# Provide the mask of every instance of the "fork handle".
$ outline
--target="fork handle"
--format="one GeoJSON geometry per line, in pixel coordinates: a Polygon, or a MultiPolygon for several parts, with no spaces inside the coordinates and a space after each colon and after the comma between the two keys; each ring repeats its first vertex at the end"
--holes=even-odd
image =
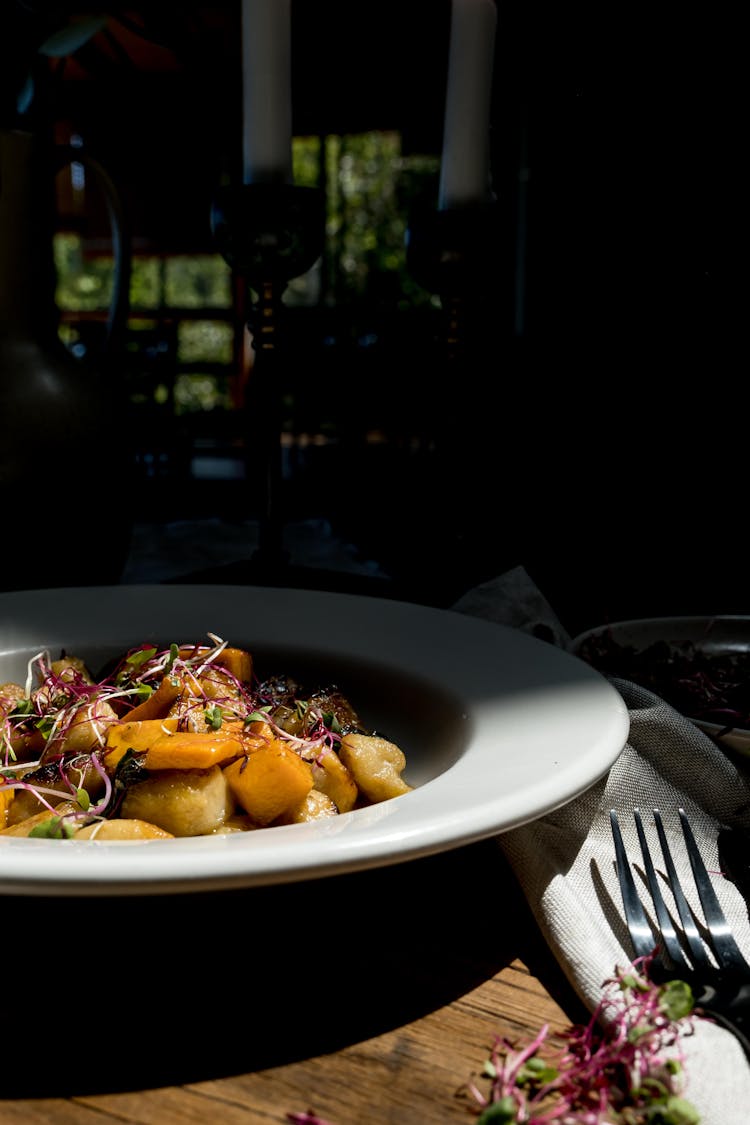
{"type": "Polygon", "coordinates": [[[750,1063],[750,983],[746,982],[735,987],[730,980],[724,982],[720,993],[708,985],[703,993],[696,996],[695,1003],[696,1010],[731,1032],[741,1045],[750,1063]]]}

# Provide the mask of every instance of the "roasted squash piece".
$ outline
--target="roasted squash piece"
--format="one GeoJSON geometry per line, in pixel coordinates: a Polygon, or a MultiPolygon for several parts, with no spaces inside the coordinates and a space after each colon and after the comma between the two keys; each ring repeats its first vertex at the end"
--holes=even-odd
{"type": "Polygon", "coordinates": [[[253,675],[253,661],[250,653],[239,648],[228,646],[219,654],[216,662],[228,670],[241,683],[250,683],[253,675]]]}
{"type": "Polygon", "coordinates": [[[128,720],[112,726],[107,733],[106,744],[103,754],[104,765],[112,773],[119,761],[129,749],[139,753],[144,753],[159,738],[168,733],[176,732],[178,723],[176,718],[145,720],[128,720]]]}
{"type": "Polygon", "coordinates": [[[266,826],[290,810],[299,806],[313,787],[312,768],[280,739],[274,740],[224,768],[224,774],[236,799],[255,823],[266,826]]]}
{"type": "MultiPolygon", "coordinates": [[[[274,740],[274,734],[272,729],[268,723],[264,721],[255,720],[247,724],[241,724],[242,728],[242,739],[246,754],[258,749],[274,740]]],[[[225,724],[223,726],[229,726],[231,730],[232,724],[225,724]]]]}
{"type": "Polygon", "coordinates": [[[130,722],[162,718],[166,717],[171,706],[185,688],[181,677],[167,675],[163,677],[155,691],[145,700],[126,713],[125,719],[130,722]]]}
{"type": "MultiPolygon", "coordinates": [[[[253,663],[251,653],[235,647],[227,646],[213,659],[212,663],[227,670],[241,683],[248,683],[252,680],[253,672],[253,663]]],[[[201,648],[182,646],[179,650],[180,659],[189,659],[200,655],[201,648]]]]}
{"type": "Polygon", "coordinates": [[[221,731],[215,732],[189,732],[165,733],[152,742],[145,754],[144,765],[147,770],[182,769],[207,769],[214,765],[220,765],[244,755],[243,744],[239,737],[222,736],[221,731]]]}

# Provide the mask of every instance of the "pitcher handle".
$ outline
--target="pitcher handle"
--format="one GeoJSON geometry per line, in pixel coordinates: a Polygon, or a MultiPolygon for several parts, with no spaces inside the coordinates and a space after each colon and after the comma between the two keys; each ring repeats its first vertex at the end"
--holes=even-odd
{"type": "Polygon", "coordinates": [[[56,144],[57,156],[54,170],[59,173],[67,164],[78,163],[90,170],[101,186],[110,222],[114,267],[113,289],[108,312],[107,325],[103,353],[104,359],[117,354],[123,344],[129,309],[130,285],[132,266],[130,247],[130,234],[127,218],[120,194],[111,176],[97,158],[93,157],[78,147],[72,145],[56,144]]]}

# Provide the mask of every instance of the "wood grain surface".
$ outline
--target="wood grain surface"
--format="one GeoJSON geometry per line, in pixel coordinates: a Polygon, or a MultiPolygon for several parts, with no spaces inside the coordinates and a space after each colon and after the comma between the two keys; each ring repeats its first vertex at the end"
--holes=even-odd
{"type": "Polygon", "coordinates": [[[285,1123],[288,1113],[312,1110],[336,1125],[442,1125],[473,1121],[476,1104],[463,1088],[473,1078],[482,1086],[481,1071],[497,1034],[523,1042],[548,1021],[556,1033],[586,1015],[544,943],[497,841],[491,840],[409,863],[304,883],[227,892],[114,898],[0,897],[8,968],[3,981],[6,1041],[0,1104],[1,1125],[155,1125],[285,1123]]]}

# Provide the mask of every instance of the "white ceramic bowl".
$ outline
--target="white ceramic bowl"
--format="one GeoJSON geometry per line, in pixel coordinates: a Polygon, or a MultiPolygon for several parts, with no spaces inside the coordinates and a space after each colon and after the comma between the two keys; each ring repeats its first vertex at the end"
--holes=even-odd
{"type": "Polygon", "coordinates": [[[603,676],[562,650],[517,631],[455,612],[383,599],[289,589],[230,586],[148,585],[0,593],[0,681],[25,679],[27,660],[41,649],[81,656],[95,672],[108,660],[136,644],[205,641],[208,631],[253,652],[260,676],[283,672],[335,682],[351,699],[364,722],[399,743],[408,758],[405,776],[415,790],[396,799],[317,822],[209,837],[129,843],[0,837],[0,892],[20,894],[143,894],[279,883],[400,862],[494,835],[555,809],[585,790],[609,768],[626,742],[629,723],[625,702],[603,676]]]}

